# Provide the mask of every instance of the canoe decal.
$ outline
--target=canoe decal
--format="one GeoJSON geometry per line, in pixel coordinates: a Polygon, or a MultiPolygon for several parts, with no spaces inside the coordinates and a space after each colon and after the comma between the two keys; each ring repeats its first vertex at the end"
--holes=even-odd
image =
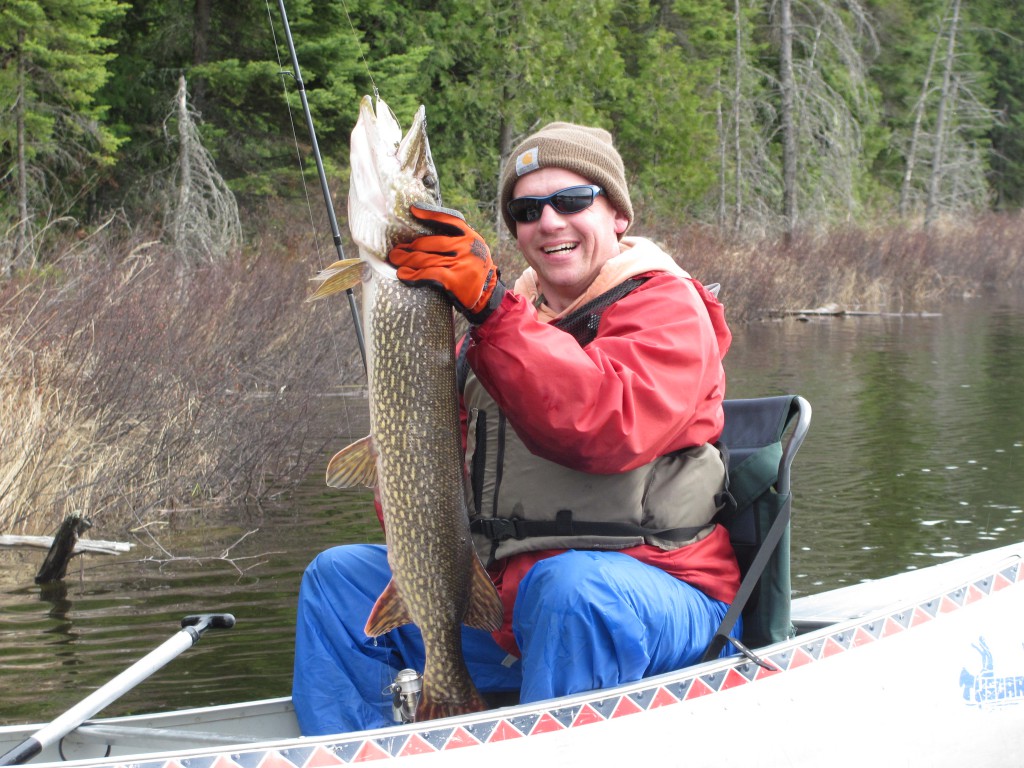
{"type": "MultiPolygon", "coordinates": [[[[1015,563],[908,609],[873,619],[797,645],[788,644],[776,652],[763,656],[773,667],[770,671],[748,661],[722,670],[653,684],[648,688],[602,697],[599,691],[592,700],[539,712],[509,715],[452,726],[425,724],[422,730],[391,735],[345,739],[277,749],[265,749],[233,753],[221,752],[157,761],[111,763],[119,768],[319,768],[457,749],[511,739],[525,738],[555,731],[579,727],[689,700],[700,696],[713,695],[840,654],[931,621],[1024,580],[1024,568],[1015,563]]],[[[965,699],[977,706],[999,701],[1024,700],[1024,680],[1020,677],[1000,681],[994,674],[973,676],[965,669],[961,677],[965,699]]],[[[987,647],[982,639],[976,649],[987,647]]]]}
{"type": "Polygon", "coordinates": [[[971,645],[980,656],[981,668],[980,674],[974,675],[965,667],[961,670],[960,681],[965,701],[974,706],[984,709],[994,708],[1024,703],[1024,675],[1001,675],[997,674],[994,654],[983,636],[980,636],[977,643],[971,645]]]}

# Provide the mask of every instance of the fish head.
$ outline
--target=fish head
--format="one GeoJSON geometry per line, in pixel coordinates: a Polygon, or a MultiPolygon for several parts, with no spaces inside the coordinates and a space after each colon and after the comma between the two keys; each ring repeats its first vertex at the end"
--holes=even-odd
{"type": "Polygon", "coordinates": [[[359,116],[351,137],[351,175],[348,202],[349,228],[362,258],[376,267],[384,264],[391,249],[397,244],[409,241],[430,231],[410,215],[409,208],[414,203],[440,204],[440,188],[427,137],[425,107],[419,106],[408,131],[404,135],[396,118],[386,103],[378,97],[375,106],[372,98],[367,95],[361,100],[359,116]]]}

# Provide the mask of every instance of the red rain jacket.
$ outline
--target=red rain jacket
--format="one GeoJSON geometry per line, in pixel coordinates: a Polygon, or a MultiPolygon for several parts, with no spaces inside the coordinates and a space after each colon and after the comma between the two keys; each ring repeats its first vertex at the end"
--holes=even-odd
{"type": "MultiPolygon", "coordinates": [[[[717,440],[722,430],[725,377],[721,362],[732,340],[721,304],[698,281],[659,272],[603,312],[595,340],[583,347],[569,334],[537,320],[536,311],[526,300],[509,291],[496,311],[484,324],[472,329],[469,363],[525,444],[538,455],[577,470],[599,474],[626,472],[673,451],[717,440]]],[[[720,526],[701,541],[667,552],[649,544],[621,551],[661,569],[726,603],[734,599],[741,577],[726,530],[720,526]]],[[[512,609],[520,580],[534,563],[563,550],[524,553],[499,562],[493,576],[505,606],[505,625],[494,636],[506,649],[518,653],[510,629],[512,609]]]]}

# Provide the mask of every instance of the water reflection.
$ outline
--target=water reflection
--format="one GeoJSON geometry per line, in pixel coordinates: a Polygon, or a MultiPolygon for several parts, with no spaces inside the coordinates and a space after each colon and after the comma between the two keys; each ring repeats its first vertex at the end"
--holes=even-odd
{"type": "MultiPolygon", "coordinates": [[[[870,317],[775,321],[738,328],[727,362],[730,398],[796,393],[810,400],[815,413],[811,430],[794,467],[793,584],[799,595],[930,564],[1024,538],[1024,388],[1024,307],[1016,301],[998,305],[976,303],[946,307],[938,317],[870,317]]],[[[90,557],[82,567],[73,566],[63,588],[45,591],[31,582],[40,557],[4,553],[0,594],[0,722],[50,719],[102,684],[174,633],[182,616],[202,612],[232,612],[239,622],[234,630],[205,635],[202,642],[107,709],[107,714],[177,708],[288,694],[291,677],[295,598],[302,569],[318,551],[338,542],[381,539],[368,492],[342,494],[325,488],[319,468],[288,507],[244,514],[243,519],[190,521],[160,535],[160,544],[178,558],[147,548],[119,558],[90,557]],[[228,559],[209,556],[229,549],[228,559]]]]}
{"type": "Polygon", "coordinates": [[[940,317],[876,317],[817,319],[805,323],[789,321],[756,326],[741,335],[729,356],[730,396],[751,396],[765,391],[765,382],[776,391],[800,392],[814,405],[814,424],[795,466],[794,590],[804,594],[908,568],[917,568],[1020,538],[1023,532],[1024,478],[1018,473],[1024,435],[1024,396],[1017,382],[1024,360],[1024,321],[1019,306],[958,305],[947,308],[940,317]]]}

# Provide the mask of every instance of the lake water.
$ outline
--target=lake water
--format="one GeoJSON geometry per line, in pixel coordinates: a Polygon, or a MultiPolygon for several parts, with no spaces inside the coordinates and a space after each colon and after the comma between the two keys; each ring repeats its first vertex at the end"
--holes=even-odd
{"type": "MultiPolygon", "coordinates": [[[[727,363],[730,398],[796,393],[810,400],[814,413],[810,433],[794,466],[793,583],[795,594],[808,594],[938,562],[1024,539],[1024,299],[980,300],[944,307],[935,316],[786,319],[737,328],[727,363]]],[[[138,546],[130,556],[77,558],[63,587],[43,590],[32,582],[44,550],[0,554],[0,723],[50,720],[170,636],[187,613],[231,611],[239,621],[232,631],[208,632],[200,643],[103,711],[108,715],[181,708],[288,694],[290,690],[295,599],[303,567],[320,550],[337,543],[381,538],[367,492],[340,494],[324,487],[319,468],[286,507],[246,513],[229,524],[211,517],[172,519],[152,532],[162,548],[138,546]]],[[[339,432],[361,433],[365,404],[353,398],[336,398],[324,405],[339,432]]]]}

